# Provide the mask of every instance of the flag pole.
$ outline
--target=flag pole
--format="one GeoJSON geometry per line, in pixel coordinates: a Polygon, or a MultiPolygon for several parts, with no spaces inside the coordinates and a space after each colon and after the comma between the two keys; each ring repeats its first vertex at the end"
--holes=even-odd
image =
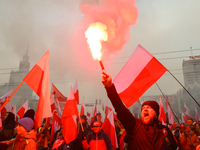
{"type": "Polygon", "coordinates": [[[178,118],[175,114],[169,102],[160,88],[157,83],[156,81],[156,84],[158,88],[162,94],[165,99],[165,100],[168,104],[170,108],[171,109],[174,116],[177,120],[179,124],[179,119],[178,118]]]}
{"type": "Polygon", "coordinates": [[[192,93],[188,93],[190,92],[179,82],[181,81],[177,81],[179,80],[168,70],[168,71],[175,79],[185,90],[191,97],[197,104],[200,108],[200,105],[191,94],[192,93]]]}
{"type": "Polygon", "coordinates": [[[0,112],[3,108],[11,98],[19,88],[23,83],[25,81],[22,81],[18,86],[9,97],[3,104],[0,109],[0,112]]]}

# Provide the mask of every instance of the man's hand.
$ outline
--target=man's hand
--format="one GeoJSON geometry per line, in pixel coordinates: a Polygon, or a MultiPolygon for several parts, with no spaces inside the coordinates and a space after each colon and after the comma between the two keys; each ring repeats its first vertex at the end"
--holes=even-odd
{"type": "Polygon", "coordinates": [[[106,72],[102,72],[102,82],[105,87],[109,87],[112,86],[112,79],[110,75],[105,73],[106,72]]]}

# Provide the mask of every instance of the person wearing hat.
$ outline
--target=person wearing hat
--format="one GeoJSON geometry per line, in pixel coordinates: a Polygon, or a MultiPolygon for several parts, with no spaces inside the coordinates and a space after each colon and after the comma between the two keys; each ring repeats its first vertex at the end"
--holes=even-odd
{"type": "Polygon", "coordinates": [[[31,132],[33,128],[34,123],[32,119],[28,117],[27,117],[20,119],[17,123],[16,129],[17,133],[17,136],[13,139],[6,143],[9,144],[13,143],[11,147],[10,146],[9,150],[36,150],[36,142],[35,144],[36,137],[36,132],[31,132]]]}
{"type": "Polygon", "coordinates": [[[124,105],[119,96],[113,83],[112,84],[112,80],[111,76],[104,72],[102,72],[102,82],[107,92],[107,94],[114,108],[117,113],[117,116],[120,121],[124,127],[128,135],[130,136],[128,144],[128,149],[133,150],[131,149],[138,150],[176,150],[177,146],[176,142],[171,132],[168,127],[161,124],[158,119],[159,115],[159,106],[157,102],[153,101],[147,101],[142,104],[141,113],[141,118],[139,119],[134,117],[127,107],[124,105]]]}
{"type": "Polygon", "coordinates": [[[191,129],[191,125],[187,124],[185,126],[185,132],[182,133],[180,138],[180,142],[181,146],[183,149],[192,150],[194,149],[195,150],[198,145],[200,144],[199,140],[197,136],[191,129]]]}
{"type": "Polygon", "coordinates": [[[91,125],[92,125],[92,132],[89,133],[86,138],[88,140],[83,140],[83,145],[84,149],[97,150],[113,150],[110,138],[107,133],[106,133],[101,129],[102,123],[99,121],[93,121],[91,125]]]}

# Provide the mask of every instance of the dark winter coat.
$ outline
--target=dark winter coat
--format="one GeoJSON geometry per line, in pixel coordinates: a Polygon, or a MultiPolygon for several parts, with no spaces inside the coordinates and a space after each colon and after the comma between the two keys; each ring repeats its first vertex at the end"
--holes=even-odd
{"type": "Polygon", "coordinates": [[[129,110],[125,107],[116,91],[114,84],[110,87],[106,88],[106,89],[108,96],[112,103],[117,113],[118,119],[120,120],[128,134],[131,138],[130,137],[129,145],[128,149],[133,150],[176,150],[177,147],[176,142],[171,132],[168,127],[162,125],[157,122],[155,124],[149,125],[143,124],[141,120],[134,117],[129,110]]]}

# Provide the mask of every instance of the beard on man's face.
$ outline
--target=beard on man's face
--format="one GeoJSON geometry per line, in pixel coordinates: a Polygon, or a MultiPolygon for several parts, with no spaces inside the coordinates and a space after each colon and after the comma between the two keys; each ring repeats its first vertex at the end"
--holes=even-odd
{"type": "Polygon", "coordinates": [[[154,122],[157,118],[155,111],[151,112],[153,111],[150,112],[146,110],[144,110],[143,112],[142,110],[141,119],[144,125],[145,124],[150,124],[154,123],[154,122]]]}

